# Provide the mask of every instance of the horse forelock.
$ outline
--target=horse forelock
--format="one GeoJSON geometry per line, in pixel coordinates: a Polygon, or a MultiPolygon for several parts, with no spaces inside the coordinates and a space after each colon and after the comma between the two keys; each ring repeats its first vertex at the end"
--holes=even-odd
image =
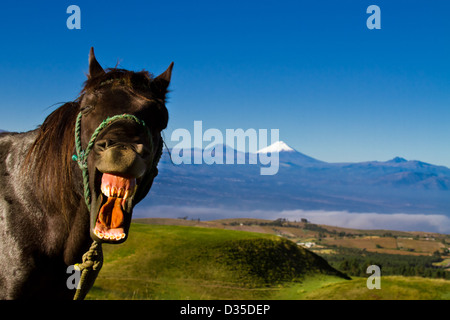
{"type": "Polygon", "coordinates": [[[110,86],[123,85],[131,88],[137,90],[151,90],[151,84],[153,79],[153,75],[147,71],[144,70],[137,72],[116,68],[110,68],[105,70],[105,73],[98,75],[94,77],[90,77],[85,81],[82,93],[90,92],[94,91],[103,87],[110,86]]]}

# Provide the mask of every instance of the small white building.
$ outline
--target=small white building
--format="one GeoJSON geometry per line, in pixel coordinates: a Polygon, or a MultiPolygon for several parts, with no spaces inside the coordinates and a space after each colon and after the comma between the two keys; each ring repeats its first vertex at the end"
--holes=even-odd
{"type": "Polygon", "coordinates": [[[313,242],[300,242],[296,244],[306,248],[310,248],[315,246],[315,243],[313,242]]]}

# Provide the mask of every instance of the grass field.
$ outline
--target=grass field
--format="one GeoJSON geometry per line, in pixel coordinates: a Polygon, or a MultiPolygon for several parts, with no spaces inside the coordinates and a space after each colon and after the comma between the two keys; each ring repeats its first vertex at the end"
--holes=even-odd
{"type": "Polygon", "coordinates": [[[400,239],[392,237],[367,237],[363,238],[343,238],[339,239],[329,238],[322,242],[324,245],[339,246],[344,246],[342,247],[365,249],[368,251],[383,253],[416,255],[428,255],[444,247],[443,243],[433,241],[406,239],[400,239]]]}
{"type": "Polygon", "coordinates": [[[450,300],[450,281],[441,279],[429,279],[418,277],[386,276],[381,278],[381,288],[369,290],[366,284],[367,278],[355,278],[351,281],[343,282],[327,283],[311,288],[314,290],[305,290],[305,292],[300,291],[301,295],[301,299],[320,300],[328,299],[329,300],[450,300]]]}
{"type": "Polygon", "coordinates": [[[345,279],[342,274],[331,268],[325,260],[283,238],[267,234],[211,228],[203,228],[184,226],[156,225],[147,225],[132,223],[129,240],[121,245],[104,245],[105,262],[101,272],[87,299],[161,299],[168,300],[191,299],[275,299],[280,300],[307,299],[450,299],[450,281],[419,278],[395,277],[382,277],[382,288],[370,290],[366,288],[366,278],[345,279]]]}

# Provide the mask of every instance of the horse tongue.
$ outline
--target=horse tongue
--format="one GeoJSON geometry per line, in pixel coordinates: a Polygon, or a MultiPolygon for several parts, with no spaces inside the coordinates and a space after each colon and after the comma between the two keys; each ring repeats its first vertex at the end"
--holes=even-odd
{"type": "Polygon", "coordinates": [[[108,197],[107,201],[101,208],[99,212],[98,219],[100,223],[111,229],[117,228],[121,226],[124,218],[124,216],[121,205],[122,199],[114,197],[108,197]]]}
{"type": "Polygon", "coordinates": [[[122,199],[120,198],[115,198],[114,206],[112,211],[111,228],[117,228],[121,226],[124,218],[124,215],[122,209],[121,202],[122,204],[122,199]]]}

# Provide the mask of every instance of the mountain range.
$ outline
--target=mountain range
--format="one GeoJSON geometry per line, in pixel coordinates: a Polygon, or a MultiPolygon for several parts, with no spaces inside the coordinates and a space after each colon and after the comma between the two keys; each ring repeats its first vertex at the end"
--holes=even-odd
{"type": "Polygon", "coordinates": [[[309,212],[308,218],[320,220],[316,223],[330,224],[334,223],[341,226],[370,228],[374,226],[388,228],[395,224],[397,230],[416,231],[450,232],[450,169],[444,166],[439,166],[415,160],[409,160],[399,157],[386,161],[371,161],[355,163],[331,163],[319,160],[299,152],[281,140],[252,154],[237,151],[226,145],[217,145],[211,149],[190,149],[190,164],[177,164],[173,160],[179,151],[171,149],[165,149],[158,165],[159,173],[150,192],[135,209],[134,217],[174,217],[187,216],[206,220],[236,217],[274,218],[285,217],[289,213],[295,216],[309,212]],[[261,169],[268,166],[260,163],[250,164],[250,159],[258,158],[264,154],[272,155],[277,152],[279,159],[278,172],[274,175],[261,175],[261,169]],[[206,159],[205,155],[223,157],[223,164],[196,163],[195,158],[206,159]],[[227,164],[226,153],[232,155],[233,164],[227,164]],[[341,213],[333,216],[328,213],[341,213]]]}
{"type": "MultiPolygon", "coordinates": [[[[256,153],[278,152],[279,158],[279,169],[276,175],[260,175],[261,164],[248,164],[251,154],[237,151],[225,145],[215,146],[213,151],[207,150],[210,155],[220,151],[225,158],[226,152],[234,152],[235,163],[240,159],[244,164],[173,164],[170,155],[175,150],[165,150],[158,166],[159,173],[149,194],[139,206],[146,209],[157,206],[224,209],[229,210],[250,211],[317,210],[373,213],[434,214],[450,217],[450,168],[413,160],[409,161],[400,157],[384,162],[374,161],[355,163],[329,163],[315,159],[293,149],[280,141],[256,153]]],[[[191,163],[195,163],[193,158],[206,150],[191,149],[191,163]]]]}

